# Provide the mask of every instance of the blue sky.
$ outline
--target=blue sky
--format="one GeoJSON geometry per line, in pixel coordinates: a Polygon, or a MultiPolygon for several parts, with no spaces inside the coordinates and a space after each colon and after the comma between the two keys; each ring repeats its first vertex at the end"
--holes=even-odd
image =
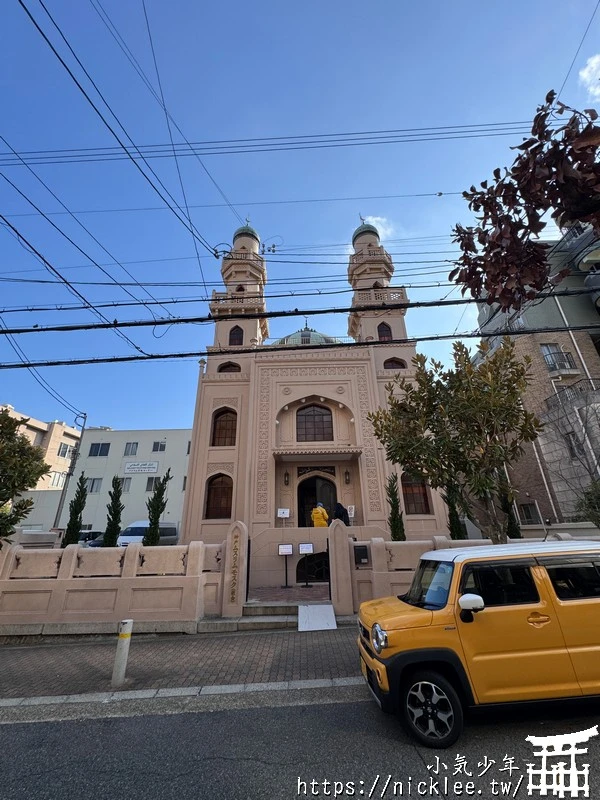
{"type": "MultiPolygon", "coordinates": [[[[449,126],[529,120],[549,89],[561,87],[596,5],[595,0],[538,0],[485,3],[471,1],[403,3],[387,0],[369,4],[355,0],[200,3],[189,0],[145,0],[167,107],[189,141],[200,141],[449,126]]],[[[347,246],[360,215],[377,218],[396,264],[395,284],[442,283],[438,288],[408,288],[409,299],[436,299],[450,293],[444,259],[452,258],[451,226],[472,221],[461,196],[386,198],[382,196],[457,192],[490,176],[495,167],[511,163],[520,136],[207,156],[202,161],[242,218],[248,216],[266,244],[277,246],[268,268],[269,292],[346,290],[347,246]],[[367,197],[381,199],[291,203],[272,202],[367,197]]],[[[111,257],[70,218],[24,166],[0,166],[3,173],[114,278],[115,285],[76,285],[91,303],[130,299],[116,283],[129,279],[116,259],[140,282],[165,283],[148,288],[155,298],[205,297],[220,279],[220,262],[201,249],[199,265],[190,233],[165,206],[128,159],[98,163],[44,164],[34,169],[103,246],[111,257]],[[179,288],[173,281],[197,284],[179,288]]],[[[15,0],[2,6],[1,135],[17,152],[113,146],[117,144],[15,0]]],[[[197,362],[193,360],[46,368],[39,372],[74,408],[88,413],[88,424],[125,428],[191,427],[197,380],[197,362]]],[[[164,113],[116,44],[90,0],[45,0],[46,6],[137,146],[168,143],[164,113]]],[[[90,310],[5,313],[10,307],[76,303],[64,285],[33,282],[54,279],[4,227],[0,227],[0,317],[6,326],[96,321],[90,310]]],[[[29,206],[6,181],[0,178],[0,211],[68,280],[91,283],[109,280],[29,206]]],[[[195,227],[211,245],[225,246],[239,222],[194,157],[178,160],[195,227]]],[[[27,359],[101,357],[135,352],[111,330],[81,333],[36,333],[16,337],[27,359]]],[[[0,400],[36,418],[73,420],[73,415],[48,394],[26,369],[0,370],[0,400]]],[[[594,19],[560,98],[578,108],[598,104],[600,71],[600,12],[594,19]]],[[[141,0],[100,0],[106,12],[156,88],[156,79],[141,0]]],[[[182,325],[126,332],[146,352],[200,351],[213,342],[211,325],[182,325]]],[[[442,334],[475,329],[475,308],[407,312],[408,335],[442,334]]],[[[351,301],[348,293],[268,299],[268,309],[342,307],[351,301]]],[[[90,86],[37,0],[23,0],[85,87],[90,86]]],[[[149,161],[178,203],[183,201],[173,158],[149,161]]],[[[309,326],[334,335],[346,336],[345,314],[308,318],[309,326]]],[[[140,306],[106,310],[109,319],[149,319],[149,310],[140,306]]],[[[304,326],[304,319],[270,321],[272,338],[304,326]]],[[[168,307],[174,315],[206,315],[206,301],[168,307]]],[[[421,344],[420,351],[446,361],[451,343],[421,344]]],[[[1,336],[0,363],[18,360],[5,336],[1,336]]],[[[132,288],[137,298],[148,297],[137,285],[132,288]]]]}

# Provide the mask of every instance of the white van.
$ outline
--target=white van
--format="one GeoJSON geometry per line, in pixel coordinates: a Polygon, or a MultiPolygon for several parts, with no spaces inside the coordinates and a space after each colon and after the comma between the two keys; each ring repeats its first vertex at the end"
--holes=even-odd
{"type": "MultiPolygon", "coordinates": [[[[124,547],[131,543],[141,543],[149,528],[149,520],[140,520],[132,523],[123,530],[120,534],[117,541],[117,546],[124,547]]],[[[178,533],[177,524],[172,522],[161,522],[159,526],[159,545],[173,545],[177,544],[178,538],[178,533]]]]}

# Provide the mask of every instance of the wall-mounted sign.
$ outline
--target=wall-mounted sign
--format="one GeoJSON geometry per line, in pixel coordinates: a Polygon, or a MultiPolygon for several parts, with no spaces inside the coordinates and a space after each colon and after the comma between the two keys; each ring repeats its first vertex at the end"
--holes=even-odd
{"type": "Polygon", "coordinates": [[[355,514],[355,506],[353,505],[349,505],[347,509],[349,518],[354,518],[355,514]]]}
{"type": "Polygon", "coordinates": [[[283,556],[293,555],[293,544],[278,544],[278,555],[283,556]]]}
{"type": "Polygon", "coordinates": [[[298,548],[300,555],[307,554],[314,554],[314,547],[313,543],[299,543],[298,548]]]}
{"type": "Polygon", "coordinates": [[[289,518],[290,516],[290,509],[288,508],[279,508],[277,513],[277,517],[280,518],[289,518]]]}
{"type": "Polygon", "coordinates": [[[159,462],[154,461],[152,462],[126,462],[124,472],[125,474],[142,473],[154,473],[158,472],[159,462]]]}

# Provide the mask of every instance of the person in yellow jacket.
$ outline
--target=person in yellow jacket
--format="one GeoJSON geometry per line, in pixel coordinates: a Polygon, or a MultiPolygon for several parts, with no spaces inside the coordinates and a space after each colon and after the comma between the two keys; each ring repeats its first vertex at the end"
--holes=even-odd
{"type": "Polygon", "coordinates": [[[318,502],[316,507],[312,509],[311,515],[314,528],[315,527],[327,527],[329,518],[327,513],[322,503],[318,502]]]}

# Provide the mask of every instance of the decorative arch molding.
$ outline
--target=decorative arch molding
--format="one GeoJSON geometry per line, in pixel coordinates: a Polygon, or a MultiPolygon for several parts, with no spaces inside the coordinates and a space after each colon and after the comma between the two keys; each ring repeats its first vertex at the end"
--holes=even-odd
{"type": "Polygon", "coordinates": [[[234,472],[235,466],[233,462],[218,462],[214,463],[208,463],[208,472],[207,479],[212,477],[220,472],[233,476],[234,472]]]}
{"type": "Polygon", "coordinates": [[[313,382],[321,377],[324,381],[334,376],[339,380],[357,378],[358,412],[354,414],[360,424],[363,444],[363,456],[361,460],[364,467],[365,482],[370,512],[377,513],[382,511],[382,502],[381,489],[378,478],[376,449],[371,426],[367,416],[371,408],[368,386],[367,370],[365,366],[347,365],[334,366],[326,364],[322,366],[280,367],[265,367],[260,369],[259,389],[257,451],[256,500],[256,515],[268,517],[269,509],[269,486],[270,434],[274,417],[272,407],[274,398],[271,384],[272,378],[304,378],[313,382]]]}

